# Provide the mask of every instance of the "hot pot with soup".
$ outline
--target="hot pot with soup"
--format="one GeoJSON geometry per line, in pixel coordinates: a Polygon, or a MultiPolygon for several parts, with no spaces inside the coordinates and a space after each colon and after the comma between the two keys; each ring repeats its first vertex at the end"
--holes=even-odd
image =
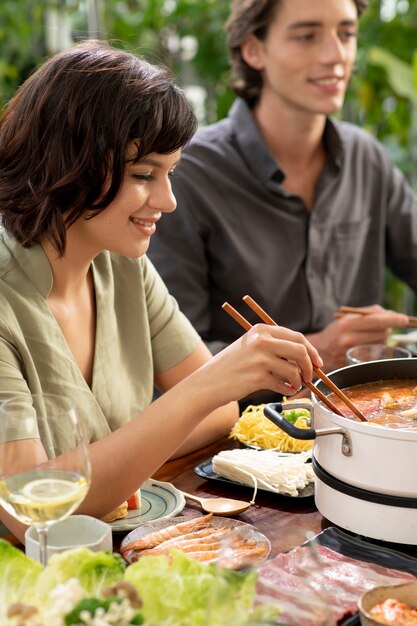
{"type": "Polygon", "coordinates": [[[336,395],[331,394],[322,381],[316,381],[315,386],[329,397],[344,416],[336,415],[313,395],[312,405],[305,405],[311,412],[311,427],[306,430],[298,429],[281,415],[281,410],[303,406],[300,401],[268,404],[264,410],[265,415],[291,436],[300,439],[314,439],[312,462],[316,476],[315,491],[316,506],[324,517],[341,527],[364,536],[386,541],[417,545],[417,359],[404,358],[369,362],[348,366],[327,374],[333,383],[338,386],[367,418],[368,422],[361,422],[336,395]]]}

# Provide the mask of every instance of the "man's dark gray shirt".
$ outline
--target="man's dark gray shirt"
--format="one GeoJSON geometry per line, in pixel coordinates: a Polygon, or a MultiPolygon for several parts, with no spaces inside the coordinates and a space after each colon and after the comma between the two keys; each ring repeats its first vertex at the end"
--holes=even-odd
{"type": "Polygon", "coordinates": [[[384,293],[384,269],[386,265],[417,292],[417,200],[402,174],[392,164],[383,147],[366,132],[353,125],[328,119],[324,133],[327,161],[318,183],[313,210],[309,212],[300,197],[286,192],[282,185],[285,175],[266,147],[249,109],[243,100],[237,99],[226,119],[201,129],[184,152],[173,178],[173,190],[178,202],[177,211],[158,222],[156,234],[152,237],[149,255],[182,309],[214,353],[241,335],[243,330],[220,308],[226,300],[253,323],[259,321],[241,300],[248,293],[280,324],[305,333],[319,331],[327,325],[340,305],[363,306],[382,302],[384,293]]]}

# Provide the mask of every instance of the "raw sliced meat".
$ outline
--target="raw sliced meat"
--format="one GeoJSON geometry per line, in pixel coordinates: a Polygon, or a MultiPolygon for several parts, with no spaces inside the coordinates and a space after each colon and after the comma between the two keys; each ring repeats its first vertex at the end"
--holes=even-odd
{"type": "Polygon", "coordinates": [[[325,623],[335,625],[344,618],[357,612],[358,601],[363,592],[376,586],[403,582],[417,579],[411,574],[347,557],[324,546],[314,545],[310,546],[300,546],[286,553],[280,554],[267,562],[260,568],[257,586],[258,602],[273,602],[281,606],[280,621],[295,626],[321,626],[325,623]]]}

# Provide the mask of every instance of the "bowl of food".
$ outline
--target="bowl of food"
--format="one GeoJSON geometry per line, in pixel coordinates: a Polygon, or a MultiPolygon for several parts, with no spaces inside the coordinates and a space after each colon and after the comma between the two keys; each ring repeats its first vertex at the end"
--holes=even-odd
{"type": "Polygon", "coordinates": [[[359,603],[359,610],[361,626],[379,626],[381,623],[389,626],[417,626],[417,581],[397,585],[379,586],[365,592],[361,597],[359,603]]]}

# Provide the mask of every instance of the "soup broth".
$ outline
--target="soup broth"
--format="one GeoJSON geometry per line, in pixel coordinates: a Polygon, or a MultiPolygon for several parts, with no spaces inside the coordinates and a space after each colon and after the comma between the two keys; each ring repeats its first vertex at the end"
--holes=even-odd
{"type": "MultiPolygon", "coordinates": [[[[369,422],[392,428],[398,428],[417,429],[417,379],[391,379],[362,384],[344,388],[343,392],[362,413],[369,422]]],[[[350,410],[333,392],[329,397],[345,417],[358,421],[358,419],[350,410]]]]}

